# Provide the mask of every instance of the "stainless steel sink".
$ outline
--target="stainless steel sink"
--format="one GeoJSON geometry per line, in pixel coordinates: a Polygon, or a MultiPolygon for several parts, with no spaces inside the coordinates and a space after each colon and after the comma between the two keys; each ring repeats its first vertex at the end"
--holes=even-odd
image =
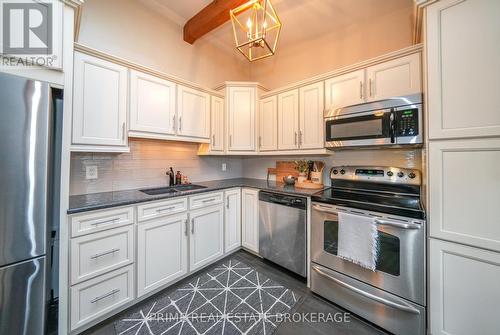
{"type": "Polygon", "coordinates": [[[151,188],[147,189],[141,189],[140,192],[150,195],[170,194],[184,191],[188,191],[193,190],[206,188],[206,186],[197,185],[193,184],[184,184],[186,185],[181,185],[170,187],[151,188]]]}

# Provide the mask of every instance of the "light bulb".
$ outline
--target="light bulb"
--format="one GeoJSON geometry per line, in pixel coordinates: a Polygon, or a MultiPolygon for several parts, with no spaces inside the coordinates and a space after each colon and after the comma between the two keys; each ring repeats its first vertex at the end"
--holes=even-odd
{"type": "Polygon", "coordinates": [[[250,30],[252,27],[252,21],[249,17],[247,21],[247,26],[250,30]]]}

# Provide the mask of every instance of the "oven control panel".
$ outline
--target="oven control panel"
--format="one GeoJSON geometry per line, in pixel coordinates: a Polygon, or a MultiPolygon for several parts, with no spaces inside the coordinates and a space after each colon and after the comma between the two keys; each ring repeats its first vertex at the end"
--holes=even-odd
{"type": "Polygon", "coordinates": [[[352,180],[363,181],[380,182],[413,185],[421,185],[421,175],[420,170],[395,167],[377,167],[355,166],[340,166],[338,167],[333,167],[330,172],[330,178],[333,179],[352,180]]]}

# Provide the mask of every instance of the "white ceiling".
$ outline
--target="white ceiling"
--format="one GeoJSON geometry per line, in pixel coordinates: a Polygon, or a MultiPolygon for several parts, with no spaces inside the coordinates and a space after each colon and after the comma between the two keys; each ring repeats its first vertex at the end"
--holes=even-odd
{"type": "MultiPolygon", "coordinates": [[[[283,24],[280,41],[280,48],[333,31],[340,30],[352,25],[364,23],[369,20],[414,6],[414,0],[271,0],[274,7],[283,24]]],[[[162,15],[181,26],[213,0],[138,0],[162,15]]],[[[231,23],[228,22],[208,34],[220,44],[233,47],[231,23]]]]}

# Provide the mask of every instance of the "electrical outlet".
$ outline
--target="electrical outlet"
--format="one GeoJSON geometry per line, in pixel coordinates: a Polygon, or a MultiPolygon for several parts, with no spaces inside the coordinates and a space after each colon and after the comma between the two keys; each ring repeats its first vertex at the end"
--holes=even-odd
{"type": "Polygon", "coordinates": [[[226,163],[222,163],[222,171],[226,171],[227,169],[227,164],[226,163]]]}
{"type": "Polygon", "coordinates": [[[86,178],[87,180],[96,179],[98,178],[98,166],[94,165],[90,166],[86,166],[86,178]]]}

